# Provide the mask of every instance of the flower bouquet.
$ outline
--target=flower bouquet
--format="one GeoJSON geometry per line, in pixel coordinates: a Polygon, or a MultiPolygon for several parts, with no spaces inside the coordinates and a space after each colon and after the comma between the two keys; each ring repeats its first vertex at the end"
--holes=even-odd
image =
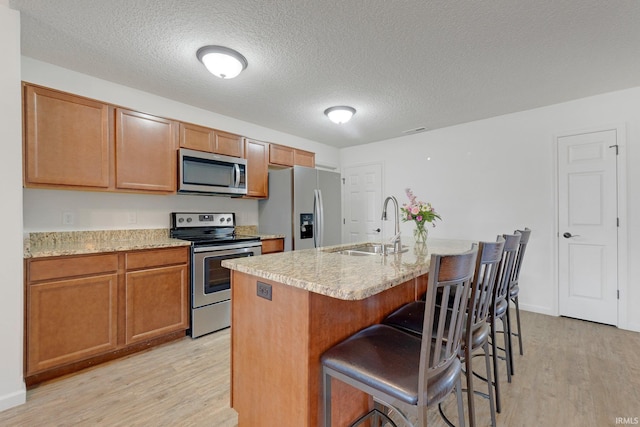
{"type": "Polygon", "coordinates": [[[430,203],[418,201],[410,188],[405,189],[406,194],[409,199],[409,203],[404,203],[401,208],[401,217],[403,222],[411,221],[415,221],[416,227],[414,230],[414,236],[417,243],[426,243],[427,236],[428,232],[424,225],[427,223],[431,223],[434,228],[436,226],[435,221],[436,219],[441,220],[440,216],[433,208],[430,203]]]}

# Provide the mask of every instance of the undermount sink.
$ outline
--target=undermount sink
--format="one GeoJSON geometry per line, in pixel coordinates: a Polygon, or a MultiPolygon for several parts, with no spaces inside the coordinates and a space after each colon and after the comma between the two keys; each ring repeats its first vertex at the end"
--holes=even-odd
{"type": "MultiPolygon", "coordinates": [[[[363,245],[357,246],[349,249],[345,249],[337,252],[337,253],[345,255],[356,256],[379,255],[386,254],[391,254],[395,253],[393,244],[378,244],[368,243],[363,245]]],[[[408,250],[404,245],[400,252],[404,252],[408,250]]]]}

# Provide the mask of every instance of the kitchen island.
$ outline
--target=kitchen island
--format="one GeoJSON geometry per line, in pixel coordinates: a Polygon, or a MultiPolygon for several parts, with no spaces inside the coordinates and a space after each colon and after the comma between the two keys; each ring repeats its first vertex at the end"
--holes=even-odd
{"type": "MultiPolygon", "coordinates": [[[[231,405],[238,413],[238,426],[322,426],[321,373],[320,357],[324,351],[361,329],[378,322],[402,304],[416,299],[426,291],[431,253],[452,254],[464,252],[472,246],[470,241],[429,239],[428,248],[409,246],[406,251],[398,254],[353,256],[341,254],[340,250],[350,249],[354,244],[289,252],[246,258],[236,258],[224,261],[222,265],[232,270],[231,373],[231,405]]],[[[333,425],[346,425],[368,410],[369,400],[366,395],[340,382],[335,382],[332,388],[333,425]]]]}

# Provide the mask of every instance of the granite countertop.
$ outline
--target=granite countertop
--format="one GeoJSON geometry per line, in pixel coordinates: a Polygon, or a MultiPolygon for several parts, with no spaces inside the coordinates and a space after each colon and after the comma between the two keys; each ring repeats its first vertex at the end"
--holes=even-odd
{"type": "Polygon", "coordinates": [[[31,258],[86,254],[160,248],[183,246],[189,246],[192,242],[170,238],[168,229],[139,229],[137,230],[111,230],[89,231],[59,232],[44,232],[30,233],[24,239],[24,258],[31,258]]]}
{"type": "Polygon", "coordinates": [[[409,244],[406,252],[388,255],[348,256],[336,252],[351,248],[362,244],[350,244],[314,249],[284,252],[262,256],[230,259],[222,262],[223,267],[324,295],[344,300],[361,300],[429,272],[431,253],[446,254],[456,254],[470,249],[473,242],[464,240],[429,239],[427,247],[409,244]]]}

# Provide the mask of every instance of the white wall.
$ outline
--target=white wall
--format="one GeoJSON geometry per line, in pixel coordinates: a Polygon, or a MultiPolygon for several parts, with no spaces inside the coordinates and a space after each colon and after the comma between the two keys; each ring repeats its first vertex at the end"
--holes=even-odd
{"type": "Polygon", "coordinates": [[[23,379],[23,288],[22,234],[21,143],[20,55],[20,24],[19,13],[8,8],[8,3],[4,1],[0,3],[0,57],[2,61],[0,68],[0,141],[2,152],[0,159],[0,181],[2,185],[3,206],[0,212],[0,219],[5,226],[3,233],[3,243],[0,247],[0,331],[0,342],[2,346],[0,353],[0,411],[26,402],[26,391],[23,379]]]}
{"type": "MultiPolygon", "coordinates": [[[[178,195],[167,196],[24,189],[24,230],[28,232],[43,231],[113,229],[152,228],[167,228],[169,224],[169,213],[174,211],[195,210],[234,211],[240,225],[258,225],[257,201],[215,197],[178,195]],[[75,218],[74,225],[62,225],[63,212],[71,212],[75,218]],[[130,221],[131,215],[135,216],[135,221],[130,221]]],[[[22,57],[22,80],[160,116],[216,128],[260,140],[278,143],[315,152],[317,163],[327,165],[339,165],[339,149],[329,146],[217,114],[127,87],[62,68],[26,57],[22,57]]]]}
{"type": "MultiPolygon", "coordinates": [[[[406,201],[404,187],[411,187],[420,200],[430,201],[443,218],[429,236],[488,240],[526,225],[533,230],[522,272],[520,300],[524,309],[554,315],[558,314],[557,301],[557,283],[554,272],[557,240],[555,226],[554,135],[564,132],[618,124],[626,125],[627,162],[627,200],[628,212],[619,213],[628,231],[628,260],[639,259],[640,250],[640,169],[630,166],[640,164],[640,87],[537,109],[341,150],[341,167],[379,161],[385,165],[384,193],[395,195],[402,204],[406,201]]],[[[640,331],[640,312],[636,309],[640,304],[640,264],[629,261],[627,272],[628,282],[621,287],[626,305],[621,308],[620,327],[640,331]]],[[[412,228],[409,222],[402,227],[403,235],[410,235],[412,228]]]]}

